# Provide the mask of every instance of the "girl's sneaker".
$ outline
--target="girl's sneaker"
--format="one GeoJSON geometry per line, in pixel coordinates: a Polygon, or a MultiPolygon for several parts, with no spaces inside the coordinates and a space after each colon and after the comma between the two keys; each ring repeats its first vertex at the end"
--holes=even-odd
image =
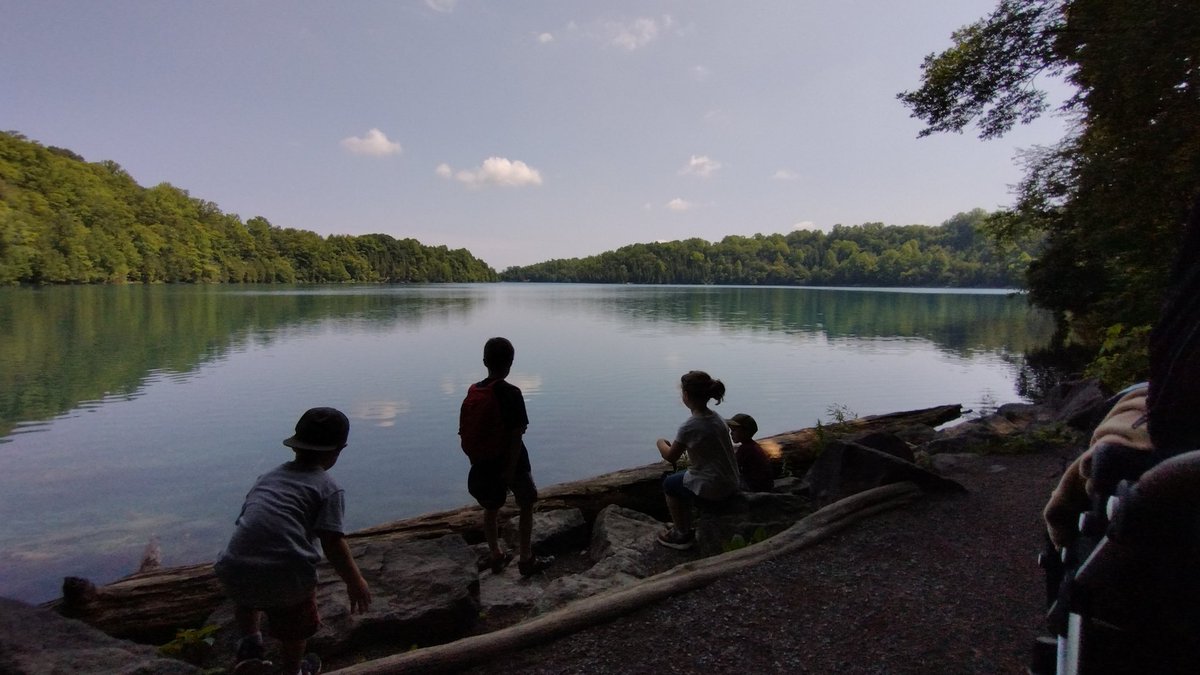
{"type": "Polygon", "coordinates": [[[276,675],[277,670],[271,661],[256,658],[254,659],[247,659],[238,661],[232,671],[233,675],[276,675]]]}
{"type": "Polygon", "coordinates": [[[321,659],[314,653],[308,653],[302,658],[300,671],[301,675],[317,675],[321,672],[322,666],[321,659]]]}
{"type": "Polygon", "coordinates": [[[690,531],[686,533],[681,533],[673,528],[658,535],[657,540],[661,545],[678,550],[687,550],[693,547],[696,541],[694,531],[690,531]]]}

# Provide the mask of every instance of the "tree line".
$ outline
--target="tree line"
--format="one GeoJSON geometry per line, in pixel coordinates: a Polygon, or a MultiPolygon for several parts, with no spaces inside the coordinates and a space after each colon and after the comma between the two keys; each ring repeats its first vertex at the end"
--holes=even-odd
{"type": "Polygon", "coordinates": [[[1032,149],[1025,156],[1026,172],[1013,207],[994,220],[993,232],[1002,237],[1041,236],[1045,246],[1029,264],[1024,282],[1033,303],[1056,314],[1059,342],[1101,347],[1112,364],[1117,351],[1133,357],[1110,373],[1113,384],[1145,376],[1146,334],[1158,315],[1189,207],[1200,198],[1200,2],[1179,0],[1000,0],[987,16],[951,34],[952,46],[924,58],[920,87],[897,96],[927,126],[921,135],[961,131],[974,124],[982,138],[997,137],[1051,109],[1043,83],[1057,75],[1076,89],[1057,111],[1074,122],[1058,144],[1032,149]]]}
{"type": "Polygon", "coordinates": [[[701,239],[631,245],[586,258],[558,259],[522,267],[511,267],[501,272],[501,279],[512,281],[609,283],[925,287],[1020,287],[1024,271],[1036,250],[1036,240],[1029,238],[1016,245],[994,246],[988,232],[991,215],[978,209],[958,214],[939,226],[886,226],[881,223],[834,227],[828,234],[819,231],[799,230],[786,234],[758,234],[751,236],[728,236],[714,244],[701,239]]]}
{"type": "Polygon", "coordinates": [[[424,245],[412,238],[397,239],[385,234],[321,236],[310,231],[276,227],[260,216],[243,221],[237,215],[224,213],[213,203],[191,197],[186,191],[166,183],[143,189],[113,160],[90,163],[72,151],[31,141],[16,132],[0,132],[0,284],[27,283],[33,284],[155,282],[221,283],[384,282],[477,282],[497,280],[497,272],[466,250],[424,245]]]}

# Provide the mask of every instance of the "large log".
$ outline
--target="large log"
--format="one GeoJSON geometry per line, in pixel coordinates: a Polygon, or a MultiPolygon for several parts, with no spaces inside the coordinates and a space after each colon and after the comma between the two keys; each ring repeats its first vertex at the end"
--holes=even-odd
{"type": "MultiPolygon", "coordinates": [[[[115,637],[154,643],[169,640],[177,629],[200,626],[224,598],[209,563],[181,567],[163,568],[136,574],[96,589],[84,580],[69,578],[64,585],[64,597],[44,605],[64,615],[79,619],[115,637]]],[[[538,507],[542,511],[578,507],[590,523],[606,505],[615,504],[665,518],[659,481],[668,464],[660,462],[542,489],[538,507]]],[[[787,462],[790,467],[806,467],[829,438],[875,431],[885,431],[920,425],[933,427],[960,417],[960,405],[945,406],[859,418],[828,426],[796,430],[758,440],[776,462],[787,462]]],[[[480,507],[468,506],[377,525],[349,535],[351,545],[376,538],[433,538],[458,533],[471,543],[482,541],[480,507]]],[[[516,514],[512,506],[502,509],[502,516],[516,514]]]]}

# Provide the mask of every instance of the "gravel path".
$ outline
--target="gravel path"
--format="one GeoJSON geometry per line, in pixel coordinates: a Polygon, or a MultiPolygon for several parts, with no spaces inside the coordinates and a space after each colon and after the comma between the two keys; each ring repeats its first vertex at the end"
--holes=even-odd
{"type": "Polygon", "coordinates": [[[1023,673],[1033,639],[1043,632],[1044,603],[1042,574],[1035,560],[1042,541],[1040,511],[1066,461],[1054,454],[986,458],[973,472],[950,475],[970,489],[966,496],[926,498],[913,505],[878,515],[811,548],[766,562],[743,574],[651,606],[617,620],[526,651],[498,659],[471,673],[682,673],[709,672],[788,673],[1023,673]]]}

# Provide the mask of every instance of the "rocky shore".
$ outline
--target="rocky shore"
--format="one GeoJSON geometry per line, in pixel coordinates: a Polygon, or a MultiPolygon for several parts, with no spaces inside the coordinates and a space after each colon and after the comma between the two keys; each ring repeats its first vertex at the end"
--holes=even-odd
{"type": "MultiPolygon", "coordinates": [[[[346,668],[351,672],[394,672],[408,668],[400,653],[451,654],[459,642],[507,644],[505,635],[550,615],[616,622],[559,638],[548,647],[529,648],[489,658],[512,659],[515,670],[535,672],[615,672],[640,645],[653,648],[643,662],[671,673],[699,668],[694,625],[670,617],[713,617],[702,643],[708,651],[739,652],[751,634],[777,637],[752,654],[763,671],[801,671],[824,658],[833,660],[896,630],[897,611],[911,624],[897,638],[954,619],[940,595],[947,590],[968,602],[998,568],[1014,585],[1008,593],[987,592],[984,597],[1020,599],[988,621],[972,620],[969,635],[983,624],[1021,623],[1031,641],[1040,605],[1037,571],[1011,566],[1016,555],[1029,564],[1040,542],[1036,515],[1061,467],[1060,457],[1075,453],[1103,397],[1093,384],[1064,386],[1043,405],[1015,404],[937,432],[929,424],[870,430],[818,429],[819,448],[804,475],[781,479],[777,492],[750,495],[725,512],[701,514],[700,550],[680,554],[653,544],[663,516],[612,503],[591,514],[587,508],[555,508],[539,513],[534,531],[538,549],[559,556],[551,574],[524,580],[512,569],[499,574],[477,571],[478,546],[460,534],[414,539],[404,528],[357,539],[354,551],[376,594],[369,614],[349,616],[343,590],[330,574],[318,593],[325,625],[310,646],[326,658],[327,670],[346,668]],[[847,510],[845,497],[900,483],[914,485],[915,504],[894,503],[816,538],[796,531],[831,509],[847,510]],[[672,578],[684,594],[666,593],[645,609],[626,599],[615,614],[596,611],[596,606],[614,598],[634,598],[672,578]],[[846,631],[824,614],[850,608],[862,615],[840,617],[846,631]],[[819,626],[803,632],[790,627],[785,618],[819,626]],[[794,552],[779,541],[812,538],[794,552]],[[957,542],[974,542],[967,549],[939,541],[952,534],[957,542]],[[710,569],[701,583],[677,580],[710,569]],[[992,540],[1009,514],[1018,521],[992,540]],[[882,591],[898,581],[902,587],[893,598],[882,591]],[[628,625],[616,647],[611,630],[628,625]],[[928,616],[912,613],[927,599],[928,616]],[[1023,489],[1021,499],[1002,496],[1023,489]],[[660,652],[676,657],[660,663],[660,652]]],[[[10,605],[3,614],[22,618],[0,628],[0,669],[13,672],[89,672],[78,622],[66,622],[48,610],[10,605]],[[22,641],[19,629],[44,623],[79,627],[59,643],[22,641]],[[57,670],[32,668],[55,661],[57,670]]],[[[189,654],[202,667],[228,665],[233,642],[232,607],[221,606],[201,623],[216,629],[189,654]]],[[[188,672],[182,661],[163,662],[140,646],[128,644],[130,662],[110,672],[188,672]]],[[[977,658],[1007,665],[994,672],[1008,672],[1028,646],[1007,631],[1001,639],[1012,648],[1001,658],[985,648],[977,658]]],[[[761,669],[724,656],[709,663],[709,670],[761,669]]],[[[948,672],[925,659],[925,669],[906,670],[896,665],[853,672],[948,672]]],[[[880,658],[909,651],[890,641],[880,658]]],[[[471,664],[456,657],[439,662],[456,669],[471,664]]],[[[938,653],[937,641],[919,648],[938,653]]]]}

